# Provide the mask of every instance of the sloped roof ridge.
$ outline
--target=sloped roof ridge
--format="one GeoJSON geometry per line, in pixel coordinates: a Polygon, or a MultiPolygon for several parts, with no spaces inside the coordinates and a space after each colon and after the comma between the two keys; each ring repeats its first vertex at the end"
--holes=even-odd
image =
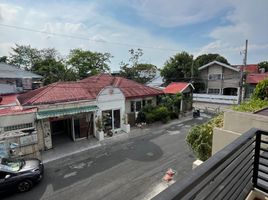
{"type": "Polygon", "coordinates": [[[29,102],[33,103],[37,101],[39,99],[44,95],[47,93],[53,88],[56,87],[57,84],[59,84],[59,82],[55,82],[55,83],[50,84],[46,86],[45,87],[44,85],[45,89],[44,88],[40,88],[40,89],[44,89],[39,93],[36,94],[38,95],[34,95],[31,99],[30,97],[26,102],[28,103],[29,102]],[[52,88],[51,87],[52,85],[52,88]]]}
{"type": "Polygon", "coordinates": [[[240,70],[236,68],[231,65],[226,64],[215,60],[213,61],[212,61],[198,68],[198,70],[204,69],[205,68],[213,64],[217,64],[233,70],[235,71],[239,71],[240,70]]]}

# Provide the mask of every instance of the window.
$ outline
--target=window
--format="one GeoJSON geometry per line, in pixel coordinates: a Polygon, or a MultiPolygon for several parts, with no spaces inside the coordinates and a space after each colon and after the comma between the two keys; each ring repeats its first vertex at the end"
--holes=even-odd
{"type": "Polygon", "coordinates": [[[136,104],[136,112],[139,112],[141,110],[142,106],[142,105],[141,101],[137,101],[136,104]]]}
{"type": "Polygon", "coordinates": [[[210,88],[208,90],[208,94],[219,94],[220,93],[220,89],[210,88]]]}
{"type": "Polygon", "coordinates": [[[26,124],[22,124],[10,126],[4,127],[4,131],[9,131],[23,129],[28,128],[32,128],[33,126],[33,124],[31,123],[24,123],[26,124]]]}
{"type": "Polygon", "coordinates": [[[135,102],[133,101],[131,101],[131,112],[135,112],[135,102]]]}
{"type": "Polygon", "coordinates": [[[16,86],[18,87],[22,87],[22,79],[16,79],[16,86]]]}
{"type": "Polygon", "coordinates": [[[150,99],[151,100],[147,100],[147,104],[153,105],[152,104],[152,100],[150,99]]]}
{"type": "Polygon", "coordinates": [[[142,101],[131,101],[131,112],[137,112],[141,111],[142,107],[143,107],[143,102],[145,105],[145,100],[144,102],[142,101]]]}
{"type": "Polygon", "coordinates": [[[222,78],[222,74],[209,74],[208,76],[208,80],[221,80],[222,78]]]}

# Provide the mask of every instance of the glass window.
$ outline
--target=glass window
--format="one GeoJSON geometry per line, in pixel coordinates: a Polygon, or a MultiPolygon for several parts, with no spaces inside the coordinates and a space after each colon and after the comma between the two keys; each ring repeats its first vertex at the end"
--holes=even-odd
{"type": "Polygon", "coordinates": [[[135,110],[135,102],[133,101],[131,101],[131,112],[134,112],[135,110]]]}
{"type": "Polygon", "coordinates": [[[209,74],[208,76],[208,80],[221,80],[222,76],[222,74],[209,74]]]}
{"type": "Polygon", "coordinates": [[[146,100],[142,100],[142,106],[145,106],[146,104],[146,100]]]}
{"type": "Polygon", "coordinates": [[[137,101],[136,104],[136,112],[139,112],[141,110],[142,106],[142,105],[141,101],[137,101]]]}
{"type": "Polygon", "coordinates": [[[153,105],[152,104],[152,100],[150,99],[151,100],[147,100],[147,104],[153,105]]]}
{"type": "Polygon", "coordinates": [[[210,88],[208,90],[208,94],[219,94],[220,93],[220,89],[210,88]]]}

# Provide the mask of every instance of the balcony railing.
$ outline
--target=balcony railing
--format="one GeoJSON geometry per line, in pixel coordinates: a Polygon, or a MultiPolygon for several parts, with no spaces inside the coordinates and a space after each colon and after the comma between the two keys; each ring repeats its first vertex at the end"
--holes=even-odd
{"type": "Polygon", "coordinates": [[[260,130],[252,129],[238,138],[233,142],[214,155],[201,165],[192,171],[192,173],[180,181],[177,182],[172,185],[153,198],[153,200],[190,200],[195,199],[199,200],[232,199],[245,199],[252,189],[256,188],[264,192],[268,192],[268,133],[260,130]]]}

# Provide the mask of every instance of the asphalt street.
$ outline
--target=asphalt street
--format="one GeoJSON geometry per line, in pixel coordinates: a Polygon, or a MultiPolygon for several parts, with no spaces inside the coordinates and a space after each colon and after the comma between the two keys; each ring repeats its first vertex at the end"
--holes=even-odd
{"type": "Polygon", "coordinates": [[[205,116],[195,119],[191,119],[181,122],[178,120],[167,125],[155,125],[140,129],[134,130],[132,137],[125,139],[104,143],[102,146],[51,162],[45,165],[45,172],[43,180],[29,192],[20,194],[13,192],[2,195],[1,199],[18,200],[36,200],[40,199],[59,200],[71,199],[82,200],[126,200],[131,199],[138,200],[149,199],[156,194],[170,185],[171,183],[167,184],[162,179],[168,168],[172,168],[177,172],[173,180],[176,181],[187,175],[191,171],[192,163],[195,159],[193,154],[188,147],[185,141],[186,134],[191,127],[196,124],[200,124],[208,120],[211,116],[205,116]]]}

